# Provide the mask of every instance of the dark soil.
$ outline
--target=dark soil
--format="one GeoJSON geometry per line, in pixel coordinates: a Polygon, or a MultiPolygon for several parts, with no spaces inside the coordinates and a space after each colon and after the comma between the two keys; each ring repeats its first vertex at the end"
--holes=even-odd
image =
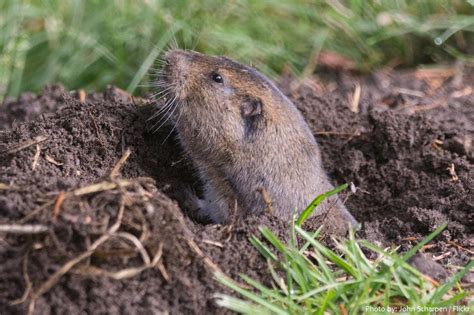
{"type": "MultiPolygon", "coordinates": [[[[183,188],[191,186],[199,192],[199,184],[190,162],[183,154],[169,126],[150,134],[147,120],[154,110],[142,100],[132,100],[118,89],[111,88],[103,93],[90,94],[84,102],[80,102],[76,93],[69,93],[58,87],[48,87],[38,96],[30,94],[3,104],[0,113],[0,200],[0,224],[33,224],[47,227],[47,231],[35,234],[0,234],[0,314],[26,312],[32,296],[36,298],[35,314],[120,313],[223,313],[213,302],[212,295],[217,292],[228,292],[213,279],[213,272],[219,269],[236,280],[242,272],[266,284],[270,281],[266,263],[248,241],[249,235],[258,234],[258,225],[268,226],[284,240],[289,224],[271,216],[249,217],[226,226],[200,224],[190,219],[175,200],[182,200],[183,188]],[[132,152],[119,171],[112,171],[128,147],[132,152]],[[62,267],[82,254],[84,258],[57,278],[62,267]],[[11,303],[22,296],[31,283],[29,298],[22,303],[11,303]],[[92,253],[87,251],[102,237],[110,237],[92,253]],[[136,270],[155,257],[161,258],[147,265],[154,265],[134,275],[136,270]],[[144,257],[136,243],[143,244],[144,257]],[[108,186],[89,186],[96,183],[108,186]]],[[[342,73],[331,79],[283,80],[282,87],[303,113],[321,145],[326,166],[335,184],[352,181],[358,189],[354,194],[345,193],[348,208],[363,225],[359,236],[384,245],[400,245],[404,251],[446,221],[448,228],[424,250],[424,255],[439,261],[452,274],[451,266],[467,264],[473,250],[474,176],[472,139],[474,134],[474,71],[450,72],[444,69],[438,72],[381,72],[369,77],[359,77],[342,73]],[[356,84],[362,88],[357,114],[350,110],[356,84]]]]}

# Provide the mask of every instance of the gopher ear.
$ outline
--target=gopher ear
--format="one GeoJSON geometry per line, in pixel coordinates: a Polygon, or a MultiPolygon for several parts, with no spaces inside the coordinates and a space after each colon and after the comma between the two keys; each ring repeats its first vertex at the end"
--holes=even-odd
{"type": "Polygon", "coordinates": [[[261,114],[262,112],[262,103],[260,99],[258,98],[252,98],[244,101],[241,106],[241,114],[243,118],[247,118],[257,116],[261,114]]]}

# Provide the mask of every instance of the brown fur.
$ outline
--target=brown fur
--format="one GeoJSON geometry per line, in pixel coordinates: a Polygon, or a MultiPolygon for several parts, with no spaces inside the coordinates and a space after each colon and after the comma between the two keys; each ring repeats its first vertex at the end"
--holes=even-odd
{"type": "MultiPolygon", "coordinates": [[[[233,209],[236,200],[240,214],[263,212],[267,205],[258,190],[263,188],[272,201],[271,207],[276,215],[284,219],[289,219],[294,210],[301,211],[318,195],[332,189],[322,165],[318,145],[302,116],[290,100],[285,97],[271,81],[254,69],[243,65],[224,57],[211,57],[194,52],[178,50],[171,50],[166,53],[161,81],[167,91],[168,104],[175,107],[170,110],[170,115],[176,127],[181,144],[192,159],[205,186],[205,199],[197,201],[202,216],[206,216],[216,223],[227,222],[229,215],[229,209],[233,209]],[[219,74],[224,82],[217,82],[212,78],[219,74]]],[[[340,200],[332,198],[318,207],[317,214],[325,213],[332,206],[350,223],[357,224],[340,200]]]]}

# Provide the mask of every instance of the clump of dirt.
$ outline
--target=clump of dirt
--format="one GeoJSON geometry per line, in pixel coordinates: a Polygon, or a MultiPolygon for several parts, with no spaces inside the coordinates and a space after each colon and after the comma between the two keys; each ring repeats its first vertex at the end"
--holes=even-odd
{"type": "MultiPolygon", "coordinates": [[[[3,104],[0,116],[0,224],[18,230],[2,235],[0,244],[0,309],[9,313],[24,312],[34,299],[35,313],[96,312],[118,313],[133,312],[207,313],[223,312],[213,303],[212,294],[226,290],[214,280],[213,273],[219,271],[236,280],[242,272],[263,283],[270,281],[266,263],[247,239],[252,235],[258,235],[258,225],[266,225],[285,240],[289,224],[269,215],[237,220],[226,226],[201,224],[184,215],[178,202],[182,197],[183,187],[190,186],[200,189],[191,164],[181,150],[169,126],[154,133],[148,131],[153,122],[147,121],[153,112],[153,106],[140,99],[132,99],[116,88],[88,95],[85,101],[59,87],[47,87],[40,96],[31,95],[3,104]]],[[[363,225],[360,236],[388,245],[397,244],[406,249],[446,221],[449,227],[424,251],[446,265],[464,265],[472,252],[474,171],[470,143],[473,133],[474,92],[466,91],[466,78],[449,77],[436,86],[432,77],[413,74],[381,74],[390,84],[381,86],[383,80],[342,75],[338,78],[339,86],[320,80],[302,82],[288,81],[284,89],[302,111],[321,145],[326,167],[335,183],[352,182],[358,187],[355,193],[345,193],[348,208],[363,225]],[[356,85],[361,87],[359,97],[353,92],[356,85]]]]}

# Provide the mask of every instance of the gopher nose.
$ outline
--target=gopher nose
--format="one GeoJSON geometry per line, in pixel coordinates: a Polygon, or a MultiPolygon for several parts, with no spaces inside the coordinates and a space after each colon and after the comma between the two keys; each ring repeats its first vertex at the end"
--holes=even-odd
{"type": "Polygon", "coordinates": [[[180,72],[190,68],[189,67],[189,66],[191,54],[185,51],[177,49],[172,49],[174,50],[170,50],[165,53],[165,59],[168,65],[174,68],[180,72]]]}

